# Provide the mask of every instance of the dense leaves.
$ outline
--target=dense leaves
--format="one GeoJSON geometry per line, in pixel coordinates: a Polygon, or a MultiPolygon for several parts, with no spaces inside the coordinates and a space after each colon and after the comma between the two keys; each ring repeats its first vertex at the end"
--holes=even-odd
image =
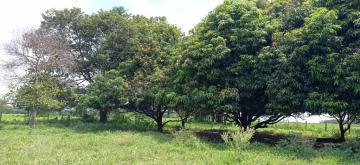
{"type": "Polygon", "coordinates": [[[88,86],[87,93],[81,99],[81,106],[86,108],[87,107],[95,109],[99,111],[100,116],[100,120],[102,123],[106,123],[108,119],[108,113],[114,110],[119,108],[127,103],[126,92],[128,88],[128,84],[124,80],[118,73],[116,70],[112,70],[102,75],[97,76],[94,82],[88,86]]]}

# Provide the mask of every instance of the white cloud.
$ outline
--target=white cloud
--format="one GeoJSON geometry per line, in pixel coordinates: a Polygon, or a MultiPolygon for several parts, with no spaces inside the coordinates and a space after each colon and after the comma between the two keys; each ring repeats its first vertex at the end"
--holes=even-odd
{"type": "MultiPolygon", "coordinates": [[[[41,13],[49,9],[53,8],[60,9],[74,7],[80,7],[86,10],[90,10],[90,4],[85,0],[24,0],[5,0],[0,2],[0,21],[2,22],[0,28],[0,62],[5,60],[9,58],[2,49],[3,45],[7,42],[13,38],[14,32],[20,30],[24,28],[35,27],[39,26],[41,19],[41,13]]],[[[5,71],[0,70],[0,95],[7,92],[7,86],[10,80],[8,80],[5,71]]]]}
{"type": "Polygon", "coordinates": [[[120,5],[124,4],[125,7],[132,13],[138,14],[142,14],[146,16],[166,16],[171,24],[175,24],[181,27],[184,32],[188,32],[191,29],[198,23],[212,10],[218,5],[224,1],[222,0],[163,0],[155,1],[153,0],[120,0],[120,5]]]}

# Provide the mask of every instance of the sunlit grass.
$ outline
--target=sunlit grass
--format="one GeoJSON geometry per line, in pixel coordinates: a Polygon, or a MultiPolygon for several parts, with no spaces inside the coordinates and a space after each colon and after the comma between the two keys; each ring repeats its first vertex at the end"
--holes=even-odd
{"type": "MultiPolygon", "coordinates": [[[[325,164],[329,165],[334,164],[360,164],[360,155],[346,150],[334,149],[330,147],[318,150],[313,149],[310,143],[297,146],[292,145],[283,147],[270,146],[262,144],[255,143],[241,150],[230,147],[224,144],[218,144],[210,143],[200,139],[195,141],[193,138],[176,138],[175,135],[168,135],[157,133],[154,125],[142,129],[135,126],[136,121],[111,122],[105,125],[96,123],[84,123],[74,117],[71,121],[56,119],[53,115],[48,122],[46,118],[39,118],[38,128],[32,130],[24,123],[24,116],[20,115],[4,115],[4,120],[0,127],[0,164],[118,164],[247,164],[261,164],[325,164]]],[[[322,130],[322,124],[314,124],[306,130],[301,130],[302,125],[291,128],[287,127],[287,123],[282,123],[275,126],[261,131],[270,131],[287,134],[292,131],[298,131],[305,135],[313,133],[314,134],[320,135],[322,130]]],[[[189,123],[188,128],[200,130],[205,129],[221,129],[225,128],[236,129],[236,127],[229,125],[198,123],[189,123]]],[[[177,124],[173,124],[166,128],[169,130],[177,124]]],[[[139,124],[144,126],[148,121],[139,124]]],[[[290,123],[291,127],[295,123],[290,123]]]]}

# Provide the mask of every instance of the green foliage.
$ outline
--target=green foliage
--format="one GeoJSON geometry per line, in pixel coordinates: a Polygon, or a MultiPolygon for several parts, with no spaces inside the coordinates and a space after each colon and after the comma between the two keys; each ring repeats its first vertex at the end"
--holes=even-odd
{"type": "Polygon", "coordinates": [[[111,70],[102,75],[97,76],[94,83],[90,84],[87,88],[87,93],[80,98],[80,109],[92,108],[98,110],[100,113],[100,122],[107,122],[107,117],[108,113],[125,105],[128,101],[127,95],[128,85],[126,82],[120,75],[117,70],[111,70]]]}
{"type": "Polygon", "coordinates": [[[122,7],[116,7],[108,11],[104,11],[102,10],[97,13],[90,15],[84,13],[78,8],[60,10],[52,9],[47,11],[42,15],[43,19],[40,29],[47,32],[55,35],[69,46],[71,53],[76,63],[72,69],[72,72],[90,82],[93,82],[96,74],[116,68],[120,62],[126,59],[132,51],[132,43],[129,34],[131,34],[127,20],[129,16],[122,7]]]}
{"type": "Polygon", "coordinates": [[[130,87],[128,91],[129,95],[129,102],[131,109],[129,109],[145,115],[151,118],[157,123],[159,131],[162,131],[163,125],[165,125],[162,120],[164,113],[169,110],[170,104],[174,98],[174,93],[169,88],[167,78],[165,75],[165,67],[169,65],[173,47],[178,41],[181,35],[180,31],[176,26],[168,24],[166,18],[162,17],[154,17],[149,19],[142,16],[136,16],[129,21],[136,32],[135,39],[135,47],[133,56],[129,58],[125,61],[120,63],[119,72],[123,74],[130,87]]]}
{"type": "MultiPolygon", "coordinates": [[[[353,45],[359,45],[356,40],[348,36],[351,32],[352,37],[357,36],[356,32],[358,28],[352,24],[356,18],[345,14],[345,12],[353,15],[357,11],[350,5],[343,2],[336,4],[330,2],[320,1],[313,2],[309,0],[309,3],[304,3],[303,7],[313,3],[313,6],[308,14],[304,19],[303,25],[295,28],[288,32],[283,32],[283,38],[278,41],[280,50],[286,55],[287,61],[283,64],[286,71],[280,71],[275,74],[282,75],[281,79],[287,83],[278,85],[274,84],[276,91],[281,91],[278,93],[274,92],[275,99],[282,95],[287,96],[288,100],[281,104],[287,103],[290,101],[294,103],[292,97],[300,94],[301,99],[293,104],[301,111],[306,110],[316,114],[326,113],[331,115],[339,122],[341,138],[344,138],[344,134],[350,127],[359,114],[358,110],[353,109],[359,104],[356,101],[359,96],[351,86],[349,89],[349,73],[355,73],[356,67],[347,67],[344,65],[349,65],[348,59],[353,57],[358,50],[353,45]],[[346,129],[343,125],[347,125],[346,129]]],[[[274,82],[281,80],[276,78],[274,82]]]]}
{"type": "Polygon", "coordinates": [[[178,72],[175,79],[177,83],[185,84],[183,88],[177,89],[177,94],[187,93],[191,90],[200,91],[210,97],[197,105],[198,109],[214,110],[221,114],[226,114],[231,121],[244,128],[252,127],[256,128],[265,127],[269,124],[279,121],[284,116],[290,114],[290,110],[283,108],[281,112],[276,109],[267,107],[270,98],[267,93],[270,76],[277,69],[281,56],[271,54],[276,52],[268,52],[272,43],[272,35],[277,29],[276,25],[269,24],[272,20],[263,8],[258,8],[254,1],[241,1],[227,0],[208,15],[201,23],[196,26],[192,35],[182,40],[183,42],[179,49],[179,57],[176,63],[178,72]],[[254,123],[260,116],[269,118],[263,122],[254,123]],[[200,107],[205,104],[206,106],[200,107]]]}
{"type": "Polygon", "coordinates": [[[89,85],[87,90],[87,94],[85,95],[81,98],[82,104],[83,104],[87,107],[88,107],[100,110],[113,110],[119,107],[127,102],[126,95],[126,90],[128,90],[128,85],[121,76],[117,76],[119,75],[116,70],[112,70],[108,72],[107,71],[104,75],[100,75],[96,77],[95,82],[89,85]]]}
{"type": "MultiPolygon", "coordinates": [[[[63,93],[66,88],[62,87],[56,79],[48,76],[43,75],[37,83],[33,83],[27,84],[16,89],[15,101],[17,107],[25,109],[32,111],[51,110],[56,110],[64,107],[66,101],[61,99],[60,97],[63,93]]],[[[67,97],[70,98],[70,96],[67,97]]]]}

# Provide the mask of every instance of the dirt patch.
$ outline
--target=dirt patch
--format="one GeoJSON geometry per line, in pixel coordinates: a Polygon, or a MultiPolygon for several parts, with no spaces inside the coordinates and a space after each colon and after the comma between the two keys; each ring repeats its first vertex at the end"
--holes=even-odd
{"type": "Polygon", "coordinates": [[[344,140],[337,138],[317,138],[315,142],[322,143],[343,143],[344,141],[344,140]]]}
{"type": "Polygon", "coordinates": [[[271,145],[276,145],[279,141],[284,140],[288,140],[288,137],[284,135],[276,134],[262,133],[256,132],[252,138],[251,142],[258,142],[271,145]]]}
{"type": "MultiPolygon", "coordinates": [[[[265,132],[256,132],[252,138],[250,143],[257,142],[258,142],[270,145],[275,145],[279,143],[280,141],[285,140],[289,141],[289,137],[285,135],[279,134],[273,134],[265,132]]],[[[209,142],[218,143],[224,143],[224,141],[221,137],[221,136],[224,132],[228,132],[225,130],[204,130],[200,131],[194,131],[194,133],[197,137],[208,140],[209,142]]],[[[322,148],[329,144],[341,144],[345,142],[340,139],[336,138],[317,138],[313,146],[315,148],[322,148]]]]}
{"type": "Polygon", "coordinates": [[[172,135],[176,132],[174,131],[167,131],[163,130],[165,131],[160,132],[161,134],[168,135],[172,135]]]}
{"type": "Polygon", "coordinates": [[[221,137],[221,133],[222,134],[227,131],[223,130],[205,130],[203,131],[195,131],[194,133],[197,137],[208,140],[208,141],[216,143],[224,143],[224,141],[221,137]]]}
{"type": "Polygon", "coordinates": [[[328,144],[340,144],[344,142],[344,140],[337,138],[317,138],[313,146],[313,148],[323,148],[328,144]]]}
{"type": "MultiPolygon", "coordinates": [[[[273,145],[277,144],[280,140],[284,140],[288,139],[285,135],[271,134],[266,133],[262,133],[256,132],[253,137],[252,136],[251,142],[257,142],[273,145]]],[[[208,141],[216,143],[224,143],[223,139],[221,138],[221,134],[222,134],[227,131],[223,130],[205,130],[203,131],[195,131],[194,133],[197,137],[208,140],[208,141]]]]}

